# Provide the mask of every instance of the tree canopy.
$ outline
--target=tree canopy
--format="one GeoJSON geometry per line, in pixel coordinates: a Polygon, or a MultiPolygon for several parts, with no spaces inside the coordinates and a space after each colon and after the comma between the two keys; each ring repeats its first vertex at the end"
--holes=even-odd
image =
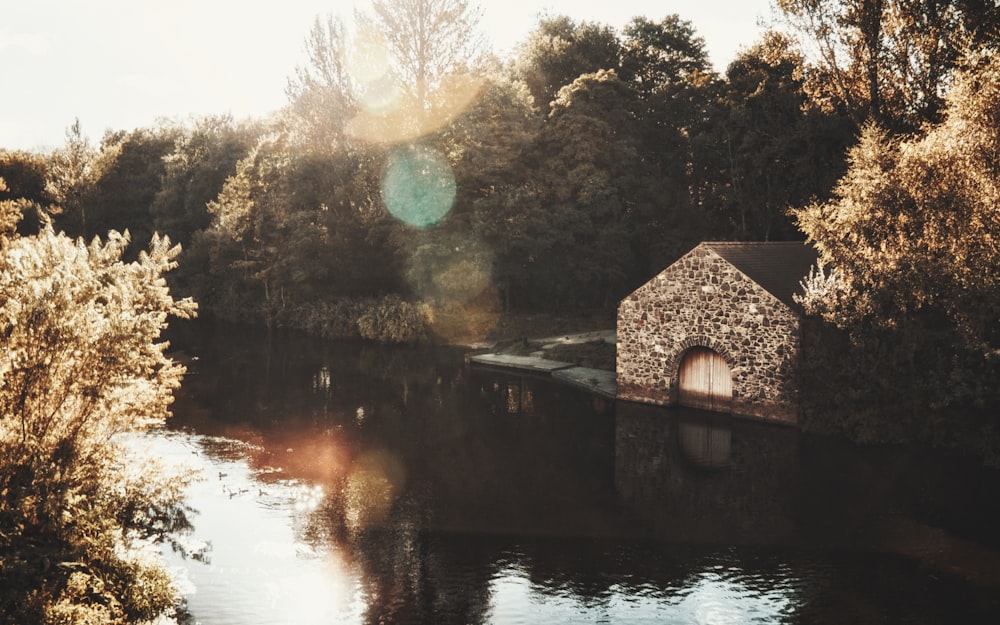
{"type": "Polygon", "coordinates": [[[806,311],[841,329],[849,341],[847,348],[833,354],[837,362],[847,363],[838,380],[825,383],[851,389],[851,399],[839,407],[849,422],[841,427],[878,439],[913,439],[977,449],[997,463],[1000,432],[992,415],[1000,401],[995,382],[1000,372],[1000,299],[997,278],[1000,259],[996,242],[1000,232],[1000,167],[1000,116],[995,105],[1000,94],[1000,62],[992,55],[976,59],[956,76],[942,112],[944,121],[921,137],[895,138],[872,123],[864,128],[859,144],[850,151],[848,172],[836,187],[833,199],[794,211],[800,227],[817,244],[825,268],[809,277],[802,301],[806,311]]]}
{"type": "Polygon", "coordinates": [[[995,359],[1000,353],[997,321],[1000,317],[996,271],[1000,258],[995,242],[1000,234],[1000,166],[1000,118],[996,106],[1000,92],[1000,62],[988,56],[958,75],[947,97],[943,123],[916,139],[896,139],[872,124],[865,127],[859,144],[851,150],[848,173],[836,186],[834,199],[824,204],[813,204],[794,213],[801,228],[816,244],[826,265],[836,268],[839,285],[824,298],[809,301],[841,324],[867,320],[892,327],[909,314],[933,311],[942,314],[963,344],[995,359]]]}
{"type": "MultiPolygon", "coordinates": [[[[355,31],[335,19],[317,20],[305,39],[308,64],[297,69],[287,84],[288,107],[272,120],[244,125],[223,117],[106,135],[96,151],[73,129],[48,169],[51,189],[80,187],[56,223],[74,235],[102,235],[117,224],[144,238],[159,230],[185,243],[187,261],[172,279],[174,286],[197,296],[207,311],[227,317],[312,327],[320,309],[353,310],[346,300],[394,296],[417,302],[433,291],[434,308],[451,307],[439,294],[454,291],[420,274],[442,266],[474,266],[487,273],[482,292],[497,294],[502,310],[612,308],[619,298],[703,238],[798,237],[781,216],[789,204],[802,197],[825,196],[831,177],[816,174],[837,143],[818,139],[829,128],[818,108],[808,115],[795,52],[748,51],[745,71],[732,77],[715,75],[695,26],[676,15],[634,19],[621,30],[558,16],[544,17],[507,67],[477,65],[476,9],[466,2],[380,2],[371,14],[357,16],[355,31]],[[415,201],[437,185],[450,192],[434,217],[415,219],[415,201]],[[75,153],[85,178],[58,164],[75,153]],[[794,156],[795,147],[818,146],[805,157],[794,156]],[[792,59],[756,62],[757,54],[792,59]],[[473,250],[468,258],[456,258],[454,249],[473,250]]],[[[355,320],[334,324],[353,335],[355,320]]]]}
{"type": "Polygon", "coordinates": [[[1000,33],[1000,6],[987,0],[778,0],[777,5],[790,25],[804,36],[814,54],[816,62],[810,83],[816,97],[851,112],[859,125],[869,118],[892,132],[917,131],[923,123],[939,123],[946,92],[954,73],[966,53],[994,45],[1000,33]]]}

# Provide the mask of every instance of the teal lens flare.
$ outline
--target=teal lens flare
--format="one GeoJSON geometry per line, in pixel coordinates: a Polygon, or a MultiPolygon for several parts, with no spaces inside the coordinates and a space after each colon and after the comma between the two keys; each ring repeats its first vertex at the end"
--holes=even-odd
{"type": "Polygon", "coordinates": [[[383,171],[381,182],[381,191],[386,207],[395,218],[412,226],[423,228],[436,224],[448,214],[454,202],[456,191],[456,182],[450,166],[442,155],[430,148],[422,146],[412,146],[395,151],[390,157],[383,171]]]}

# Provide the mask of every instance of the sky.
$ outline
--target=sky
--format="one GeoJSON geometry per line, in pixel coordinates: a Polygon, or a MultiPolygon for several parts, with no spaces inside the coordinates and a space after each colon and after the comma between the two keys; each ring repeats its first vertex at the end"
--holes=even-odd
{"type": "MultiPolygon", "coordinates": [[[[231,114],[234,118],[263,117],[286,104],[285,85],[297,66],[306,65],[304,41],[315,18],[331,13],[351,16],[355,7],[366,8],[365,0],[95,0],[0,0],[0,148],[45,151],[63,145],[67,128],[78,118],[84,133],[95,145],[107,129],[124,130],[153,126],[159,119],[185,120],[204,115],[231,114]]],[[[740,49],[753,45],[764,28],[760,24],[771,16],[769,0],[481,0],[482,26],[498,54],[507,54],[526,38],[542,14],[569,16],[578,21],[593,21],[620,29],[639,14],[655,21],[674,13],[691,22],[704,39],[715,68],[722,72],[740,49]]]]}

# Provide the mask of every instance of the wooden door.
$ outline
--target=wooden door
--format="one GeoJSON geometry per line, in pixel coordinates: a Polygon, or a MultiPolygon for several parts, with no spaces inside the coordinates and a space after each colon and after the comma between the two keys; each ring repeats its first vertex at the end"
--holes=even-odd
{"type": "Polygon", "coordinates": [[[683,357],[679,372],[679,392],[678,403],[683,406],[722,412],[730,412],[732,399],[732,380],[729,368],[722,356],[713,350],[702,347],[696,347],[689,350],[683,357]]]}

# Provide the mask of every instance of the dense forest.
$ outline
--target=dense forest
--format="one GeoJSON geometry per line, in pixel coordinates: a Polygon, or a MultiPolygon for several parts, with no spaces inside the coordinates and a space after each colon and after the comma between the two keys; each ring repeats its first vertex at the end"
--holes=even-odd
{"type": "Polygon", "coordinates": [[[495,58],[477,38],[474,7],[464,1],[429,3],[447,17],[417,26],[408,3],[384,2],[350,29],[337,20],[319,18],[305,37],[309,63],[289,75],[287,107],[269,119],[237,121],[223,116],[106,133],[96,147],[73,125],[62,148],[50,154],[3,153],[0,170],[9,188],[4,197],[23,202],[29,216],[41,210],[67,235],[89,238],[127,229],[139,248],[157,231],[184,248],[172,285],[180,294],[196,296],[205,314],[282,326],[300,326],[332,336],[357,335],[386,340],[407,340],[451,333],[435,324],[520,311],[574,312],[585,309],[613,310],[619,299],[704,238],[756,240],[803,238],[786,211],[813,198],[826,199],[846,166],[844,156],[859,129],[852,103],[810,93],[811,69],[791,37],[773,33],[735,59],[724,76],[716,73],[694,25],[674,15],[658,21],[638,17],[622,29],[555,16],[542,19],[510,59],[495,58]]]}
{"type": "Polygon", "coordinates": [[[913,441],[956,447],[1000,463],[1000,284],[1000,8],[990,0],[776,0],[776,27],[717,74],[694,25],[674,14],[658,20],[640,17],[620,28],[558,16],[543,17],[510,58],[499,58],[482,45],[475,6],[464,0],[378,0],[351,25],[321,17],[304,36],[308,62],[288,76],[286,106],[267,119],[240,120],[219,116],[107,132],[95,146],[73,123],[62,147],[49,153],[0,150],[0,458],[0,573],[23,582],[0,593],[3,609],[33,622],[129,622],[155,616],[174,601],[161,572],[123,555],[130,543],[185,523],[178,479],[127,474],[111,435],[161,422],[182,371],[165,358],[158,337],[168,315],[209,317],[306,330],[320,335],[397,342],[481,339],[505,316],[542,312],[566,316],[597,310],[611,317],[618,300],[702,240],[809,240],[818,248],[822,262],[803,283],[805,426],[865,441],[913,441]]]}

